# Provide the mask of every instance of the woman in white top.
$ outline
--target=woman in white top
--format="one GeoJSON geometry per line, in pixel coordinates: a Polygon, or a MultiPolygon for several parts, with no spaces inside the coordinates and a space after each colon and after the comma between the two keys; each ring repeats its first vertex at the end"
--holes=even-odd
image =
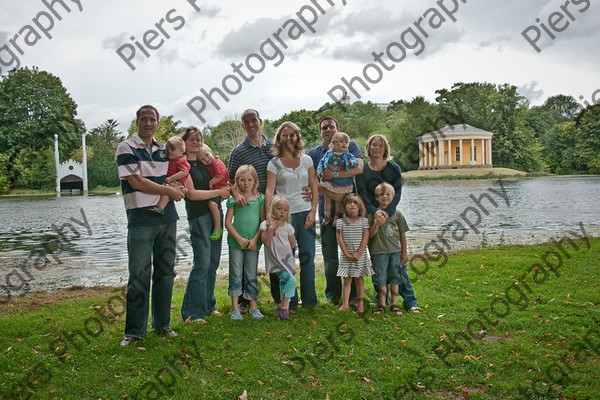
{"type": "MultiPolygon", "coordinates": [[[[318,188],[313,161],[308,155],[304,154],[304,146],[299,127],[292,122],[286,121],[280,125],[277,130],[272,148],[273,159],[271,159],[267,167],[267,181],[265,193],[265,205],[269,204],[274,194],[287,198],[290,204],[291,223],[295,230],[300,266],[300,293],[303,307],[314,307],[317,303],[317,297],[315,287],[315,267],[314,263],[315,253],[315,220],[318,198],[318,188]],[[302,191],[305,186],[310,186],[313,195],[311,200],[305,200],[302,195],[302,191]]],[[[279,304],[279,282],[276,275],[271,274],[271,293],[275,301],[279,304]]],[[[296,310],[298,302],[298,295],[290,300],[290,310],[296,310]]]]}

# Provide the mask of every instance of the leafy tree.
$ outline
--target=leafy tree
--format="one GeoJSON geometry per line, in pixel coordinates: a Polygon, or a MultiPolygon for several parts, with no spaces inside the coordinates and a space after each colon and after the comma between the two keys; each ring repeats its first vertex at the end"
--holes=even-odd
{"type": "Polygon", "coordinates": [[[16,161],[14,167],[19,173],[19,178],[18,182],[21,187],[33,188],[43,190],[51,190],[56,188],[56,174],[54,154],[51,139],[47,139],[48,143],[44,146],[39,147],[43,150],[33,152],[26,148],[21,149],[20,153],[16,157],[16,161]]]}
{"type": "Polygon", "coordinates": [[[560,115],[573,121],[582,108],[581,105],[571,96],[564,95],[560,94],[548,98],[543,105],[542,108],[546,109],[550,111],[554,111],[560,115]]]}
{"type": "MultiPolygon", "coordinates": [[[[118,128],[118,122],[109,118],[99,126],[90,130],[87,135],[86,140],[87,145],[88,177],[89,187],[94,188],[98,186],[111,187],[119,185],[117,166],[115,162],[115,152],[118,145],[124,138],[123,134],[118,128]]],[[[80,148],[74,152],[72,158],[76,160],[82,160],[80,148]]]]}
{"type": "Polygon", "coordinates": [[[86,141],[88,145],[94,147],[100,143],[105,145],[114,152],[121,141],[123,141],[124,137],[123,133],[118,128],[119,123],[112,119],[108,119],[99,126],[90,130],[86,136],[86,141]]]}
{"type": "Polygon", "coordinates": [[[544,149],[543,153],[544,161],[548,169],[552,172],[560,174],[567,174],[575,172],[582,169],[582,165],[574,151],[577,141],[577,129],[574,121],[567,121],[554,126],[544,135],[543,140],[544,149]]]}
{"type": "Polygon", "coordinates": [[[4,155],[0,154],[0,194],[6,192],[9,188],[10,180],[9,182],[8,175],[9,159],[8,155],[4,155]]]}
{"type": "Polygon", "coordinates": [[[213,128],[205,129],[203,133],[204,141],[213,151],[214,155],[219,155],[226,165],[228,164],[228,158],[233,148],[242,143],[246,136],[246,134],[241,125],[241,119],[237,116],[228,116],[226,119],[213,128]]]}
{"type": "MultiPolygon", "coordinates": [[[[2,77],[0,83],[0,153],[9,156],[9,165],[6,177],[11,180],[17,180],[22,172],[29,171],[31,161],[37,158],[48,149],[52,152],[54,135],[58,134],[60,138],[60,154],[70,154],[73,149],[79,146],[80,135],[85,129],[83,122],[75,117],[77,106],[63,86],[59,78],[45,71],[40,71],[35,67],[10,70],[8,74],[2,77]],[[24,167],[24,170],[17,168],[17,164],[24,167]]],[[[36,179],[25,178],[30,183],[36,179]]],[[[24,186],[24,181],[19,183],[24,186]]]]}
{"type": "Polygon", "coordinates": [[[575,151],[580,161],[590,173],[596,174],[600,173],[600,104],[586,108],[576,117],[577,134],[577,138],[575,147],[575,151]]]}
{"type": "Polygon", "coordinates": [[[87,151],[88,159],[88,183],[90,188],[94,188],[98,186],[111,187],[118,186],[120,182],[118,175],[117,165],[115,161],[115,149],[112,149],[109,144],[101,142],[97,143],[87,151]]]}

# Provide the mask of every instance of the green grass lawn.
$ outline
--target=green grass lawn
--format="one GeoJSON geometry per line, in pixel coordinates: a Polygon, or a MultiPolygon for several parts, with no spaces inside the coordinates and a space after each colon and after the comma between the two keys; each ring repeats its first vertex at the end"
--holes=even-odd
{"type": "MultiPolygon", "coordinates": [[[[600,239],[583,240],[563,243],[562,250],[552,243],[533,246],[504,246],[451,253],[444,268],[431,267],[425,276],[412,277],[422,313],[397,316],[389,312],[375,315],[371,306],[362,317],[352,312],[337,312],[333,305],[320,304],[316,309],[300,309],[287,323],[275,319],[275,305],[269,301],[268,290],[263,283],[260,308],[267,317],[259,322],[246,316],[243,322],[228,319],[229,304],[226,281],[221,280],[217,290],[218,307],[225,315],[209,317],[206,325],[185,324],[179,315],[185,282],[178,281],[173,300],[172,325],[180,336],[168,339],[151,332],[135,347],[120,348],[124,325],[122,294],[118,289],[101,297],[84,297],[39,306],[21,300],[0,314],[0,336],[2,344],[0,395],[6,398],[146,399],[150,398],[197,399],[236,399],[246,391],[248,399],[353,399],[412,398],[471,399],[600,398],[598,380],[600,376],[600,239]]],[[[322,302],[324,279],[319,274],[316,286],[322,302]]],[[[371,280],[367,279],[367,286],[372,294],[371,280]]]]}

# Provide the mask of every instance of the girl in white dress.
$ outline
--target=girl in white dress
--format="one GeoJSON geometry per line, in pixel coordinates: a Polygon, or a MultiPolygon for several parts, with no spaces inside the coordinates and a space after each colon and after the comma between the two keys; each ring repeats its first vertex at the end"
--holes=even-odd
{"type": "Polygon", "coordinates": [[[371,265],[367,250],[367,246],[369,238],[369,223],[367,218],[365,218],[366,210],[365,206],[361,198],[355,194],[349,194],[344,197],[341,208],[344,216],[336,221],[336,233],[340,251],[343,255],[340,258],[337,276],[343,277],[343,304],[339,308],[340,311],[349,309],[349,300],[352,280],[354,279],[356,287],[358,302],[356,312],[360,314],[364,312],[364,306],[363,301],[365,296],[364,285],[364,277],[373,275],[374,272],[371,265]]]}

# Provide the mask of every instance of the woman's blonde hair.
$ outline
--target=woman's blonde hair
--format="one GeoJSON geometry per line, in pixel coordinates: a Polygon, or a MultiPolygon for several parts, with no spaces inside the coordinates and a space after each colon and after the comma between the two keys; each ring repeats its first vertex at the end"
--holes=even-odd
{"type": "Polygon", "coordinates": [[[346,194],[342,201],[341,207],[341,211],[345,217],[346,215],[347,217],[346,205],[351,202],[356,202],[359,208],[359,217],[364,217],[366,214],[366,208],[362,199],[360,196],[354,193],[346,194]]]}
{"type": "Polygon", "coordinates": [[[258,177],[257,173],[255,169],[252,165],[241,165],[237,170],[235,176],[235,182],[234,187],[239,190],[237,183],[238,182],[238,178],[245,174],[251,175],[254,180],[254,183],[251,190],[253,196],[259,196],[258,187],[258,177]]]}
{"type": "Polygon", "coordinates": [[[384,151],[383,158],[386,161],[391,159],[390,148],[389,142],[385,136],[381,134],[375,134],[370,137],[367,142],[365,146],[365,153],[367,157],[371,158],[369,149],[371,145],[374,140],[378,139],[382,141],[384,147],[384,151]]]}
{"type": "Polygon", "coordinates": [[[346,143],[350,143],[350,138],[346,133],[342,132],[337,132],[332,135],[331,141],[329,145],[329,149],[333,151],[334,144],[333,146],[334,141],[342,141],[346,143]]]}
{"type": "Polygon", "coordinates": [[[267,213],[267,215],[273,217],[273,210],[275,206],[276,205],[280,203],[284,203],[287,205],[288,209],[288,214],[286,220],[287,223],[291,222],[290,204],[287,198],[278,195],[274,195],[271,200],[268,206],[267,213]]]}
{"type": "Polygon", "coordinates": [[[273,145],[272,144],[271,152],[274,157],[281,157],[283,152],[283,146],[281,145],[280,138],[282,130],[286,128],[289,128],[293,130],[298,139],[294,147],[292,154],[293,157],[297,157],[304,153],[304,144],[300,130],[300,128],[294,123],[290,121],[284,121],[278,128],[276,132],[273,145]]]}

